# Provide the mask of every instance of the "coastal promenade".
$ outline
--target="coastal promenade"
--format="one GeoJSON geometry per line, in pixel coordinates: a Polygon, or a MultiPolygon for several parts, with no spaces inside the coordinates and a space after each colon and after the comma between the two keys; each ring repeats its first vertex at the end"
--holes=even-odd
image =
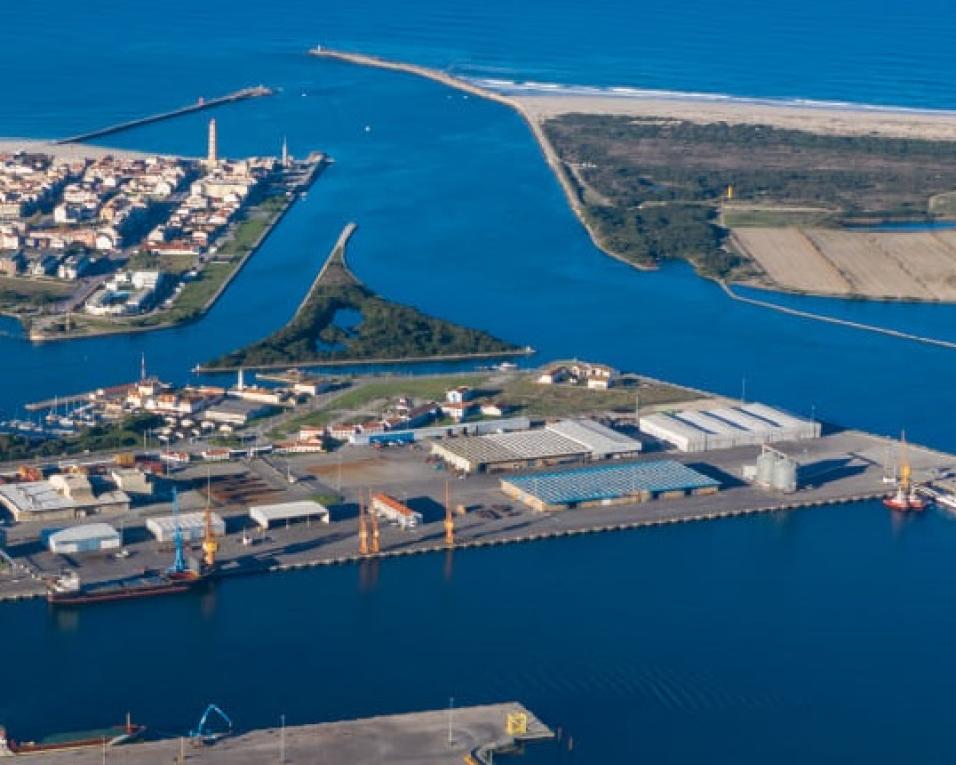
{"type": "Polygon", "coordinates": [[[289,765],[311,765],[315,763],[411,763],[459,765],[463,763],[491,765],[496,754],[505,754],[526,745],[554,738],[555,733],[519,702],[504,703],[374,717],[362,719],[252,730],[221,739],[213,745],[195,746],[187,738],[171,737],[102,750],[98,747],[72,751],[31,754],[30,761],[36,765],[99,765],[103,762],[121,762],[127,765],[153,765],[157,763],[194,763],[198,765],[260,765],[274,762],[289,765]],[[507,726],[509,715],[526,715],[527,725],[525,732],[508,733],[507,726]]]}
{"type": "Polygon", "coordinates": [[[57,140],[52,143],[58,145],[76,143],[82,143],[142,126],[171,119],[195,112],[211,109],[216,107],[249,99],[273,95],[274,90],[261,85],[242,89],[222,96],[209,99],[200,99],[196,102],[176,109],[134,119],[57,140]]]}

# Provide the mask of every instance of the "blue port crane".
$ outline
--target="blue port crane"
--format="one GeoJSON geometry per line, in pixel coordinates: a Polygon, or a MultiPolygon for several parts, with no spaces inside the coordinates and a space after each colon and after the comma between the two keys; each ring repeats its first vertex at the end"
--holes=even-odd
{"type": "Polygon", "coordinates": [[[233,729],[233,724],[230,718],[217,705],[210,703],[205,710],[199,721],[196,729],[190,732],[190,736],[194,743],[201,745],[214,743],[220,739],[231,734],[233,729]],[[226,725],[225,730],[215,730],[211,729],[209,717],[214,714],[226,725]]]}
{"type": "Polygon", "coordinates": [[[172,502],[173,516],[175,520],[175,531],[174,536],[175,556],[172,565],[167,569],[167,573],[176,575],[183,574],[187,571],[187,566],[185,558],[183,536],[179,516],[179,512],[178,495],[177,490],[173,487],[172,502]]]}

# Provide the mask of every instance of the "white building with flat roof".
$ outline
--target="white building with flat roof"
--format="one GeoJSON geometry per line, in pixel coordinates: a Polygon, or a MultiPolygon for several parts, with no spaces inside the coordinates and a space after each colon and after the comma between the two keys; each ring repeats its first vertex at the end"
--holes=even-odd
{"type": "Polygon", "coordinates": [[[95,523],[75,526],[63,529],[50,534],[47,538],[47,545],[50,551],[57,554],[72,554],[88,552],[96,552],[117,549],[121,546],[122,542],[119,532],[109,524],[103,523],[95,523]]]}
{"type": "Polygon", "coordinates": [[[249,511],[250,518],[256,522],[262,529],[269,529],[274,523],[307,520],[313,519],[326,524],[330,523],[330,512],[326,507],[317,502],[310,500],[288,502],[265,505],[250,506],[249,511]]]}
{"type": "MultiPolygon", "coordinates": [[[[188,542],[199,541],[205,536],[205,512],[193,512],[191,513],[181,513],[177,516],[173,515],[150,518],[146,520],[146,527],[158,542],[170,542],[174,540],[178,523],[184,541],[188,542]]],[[[211,518],[213,534],[218,537],[225,535],[225,524],[221,516],[213,512],[211,518]]]]}

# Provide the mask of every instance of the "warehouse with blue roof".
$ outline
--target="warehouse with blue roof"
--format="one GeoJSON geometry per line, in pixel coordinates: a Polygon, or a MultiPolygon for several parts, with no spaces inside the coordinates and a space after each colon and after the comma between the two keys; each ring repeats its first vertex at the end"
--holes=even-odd
{"type": "Polygon", "coordinates": [[[595,465],[567,470],[518,476],[502,479],[501,488],[506,495],[538,511],[555,511],[568,509],[636,503],[681,496],[714,494],[721,488],[718,481],[674,460],[657,460],[642,462],[595,465]]]}

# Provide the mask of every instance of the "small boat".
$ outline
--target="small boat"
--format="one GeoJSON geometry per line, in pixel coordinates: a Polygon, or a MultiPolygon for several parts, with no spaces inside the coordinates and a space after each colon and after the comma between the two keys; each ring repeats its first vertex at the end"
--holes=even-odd
{"type": "Polygon", "coordinates": [[[918,492],[911,479],[911,467],[907,459],[905,433],[902,433],[900,441],[900,463],[899,476],[896,483],[896,491],[891,495],[884,498],[883,503],[886,507],[897,512],[923,511],[928,503],[918,492]]]}
{"type": "Polygon", "coordinates": [[[9,738],[4,728],[0,728],[0,757],[22,755],[96,747],[111,747],[127,743],[141,736],[146,730],[145,726],[132,723],[128,715],[125,725],[116,725],[105,728],[49,735],[36,741],[17,742],[9,738]]]}
{"type": "Polygon", "coordinates": [[[883,505],[890,509],[899,512],[909,512],[913,511],[918,512],[924,510],[928,503],[916,493],[915,489],[910,489],[907,493],[901,485],[894,494],[883,499],[883,505]]]}

